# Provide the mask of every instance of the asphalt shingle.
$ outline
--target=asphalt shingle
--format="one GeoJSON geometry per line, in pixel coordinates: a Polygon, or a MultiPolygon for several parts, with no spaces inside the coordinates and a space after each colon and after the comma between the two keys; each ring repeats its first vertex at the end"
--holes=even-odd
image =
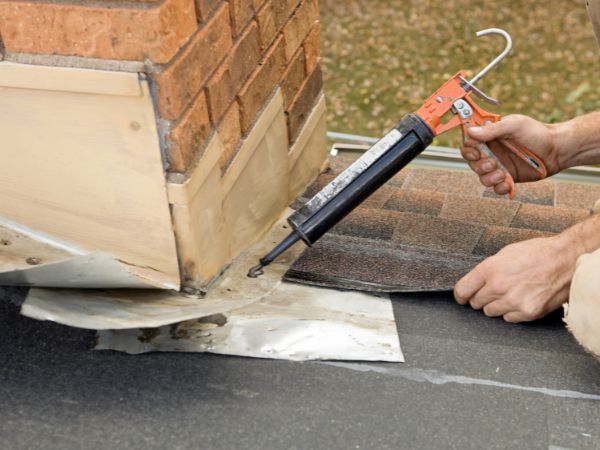
{"type": "Polygon", "coordinates": [[[486,230],[474,249],[472,254],[486,256],[490,256],[496,253],[506,246],[513,243],[521,241],[535,238],[552,236],[553,233],[536,230],[494,226],[490,226],[486,230]]]}
{"type": "Polygon", "coordinates": [[[439,192],[416,189],[398,189],[392,194],[387,202],[383,206],[384,209],[393,210],[403,212],[409,212],[433,216],[437,216],[441,210],[445,200],[446,194],[439,192]]]}
{"type": "MultiPolygon", "coordinates": [[[[283,278],[289,281],[347,289],[394,292],[448,290],[466,273],[483,259],[496,253],[507,245],[527,239],[551,236],[588,217],[589,209],[600,195],[600,187],[594,186],[555,183],[546,179],[540,183],[517,185],[517,200],[511,201],[493,194],[479,183],[478,177],[473,173],[444,170],[406,169],[386,184],[326,235],[313,247],[303,252],[283,278]],[[553,206],[555,201],[562,206],[553,206]]],[[[335,176],[333,169],[317,180],[309,192],[314,193],[335,176]]],[[[344,170],[334,157],[331,164],[336,170],[344,170]]]]}
{"type": "Polygon", "coordinates": [[[453,219],[473,223],[479,223],[489,225],[500,225],[509,226],[513,219],[519,208],[519,204],[515,201],[510,202],[489,198],[474,198],[473,196],[458,194],[449,194],[446,199],[439,215],[443,218],[453,219]]]}
{"type": "Polygon", "coordinates": [[[409,213],[399,213],[397,224],[392,238],[395,243],[428,249],[469,254],[477,244],[485,229],[484,225],[454,220],[409,213]]]}
{"type": "Polygon", "coordinates": [[[555,205],[573,208],[579,208],[589,210],[592,208],[596,200],[600,199],[600,186],[584,184],[579,184],[562,182],[560,183],[556,183],[555,191],[555,205]]]}
{"type": "Polygon", "coordinates": [[[523,228],[550,232],[559,233],[568,228],[576,223],[586,219],[590,214],[587,210],[561,207],[553,207],[530,204],[522,204],[510,225],[515,228],[523,228]]]}
{"type": "MultiPolygon", "coordinates": [[[[516,185],[516,193],[513,201],[551,206],[554,204],[555,190],[555,183],[549,180],[541,180],[541,181],[526,183],[520,183],[516,185]]],[[[495,193],[492,188],[486,188],[483,193],[483,197],[505,200],[508,200],[508,195],[500,196],[495,193]]]]}

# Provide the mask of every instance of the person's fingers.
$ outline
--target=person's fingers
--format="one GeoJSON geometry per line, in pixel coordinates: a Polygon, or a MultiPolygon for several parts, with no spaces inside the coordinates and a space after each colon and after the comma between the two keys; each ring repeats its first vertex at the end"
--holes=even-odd
{"type": "Polygon", "coordinates": [[[499,195],[504,195],[508,194],[510,189],[509,185],[505,182],[504,181],[500,183],[495,185],[494,188],[495,193],[499,195]]]}
{"type": "Polygon", "coordinates": [[[471,307],[476,310],[480,310],[489,304],[498,300],[498,294],[493,292],[486,286],[483,287],[473,295],[469,301],[471,307]]]}
{"type": "Polygon", "coordinates": [[[496,186],[497,184],[501,183],[505,180],[506,174],[503,170],[498,169],[489,173],[483,174],[480,178],[481,183],[488,187],[496,186]]]}
{"type": "Polygon", "coordinates": [[[472,164],[469,164],[474,172],[475,172],[479,175],[484,175],[489,173],[497,169],[497,162],[490,158],[482,158],[472,164]]]}
{"type": "Polygon", "coordinates": [[[510,136],[517,124],[510,120],[501,120],[501,121],[483,126],[479,127],[470,127],[465,130],[469,138],[479,141],[487,142],[501,137],[510,136]]]}
{"type": "Polygon", "coordinates": [[[484,306],[483,309],[484,314],[489,317],[496,317],[503,316],[508,313],[513,311],[514,307],[505,302],[501,300],[497,300],[489,303],[484,306]]]}
{"type": "Polygon", "coordinates": [[[473,172],[476,172],[476,161],[467,161],[467,163],[470,168],[473,172]]]}
{"type": "Polygon", "coordinates": [[[503,315],[503,319],[507,322],[516,323],[527,321],[529,320],[526,318],[524,313],[517,311],[513,311],[507,313],[503,315]]]}
{"type": "Polygon", "coordinates": [[[468,303],[471,299],[485,284],[485,278],[481,272],[475,268],[470,272],[458,281],[454,288],[454,297],[459,304],[464,305],[468,303]]]}
{"type": "Polygon", "coordinates": [[[467,145],[467,143],[465,143],[461,148],[461,154],[464,159],[468,161],[475,161],[479,160],[481,156],[479,150],[473,145],[467,145]]]}

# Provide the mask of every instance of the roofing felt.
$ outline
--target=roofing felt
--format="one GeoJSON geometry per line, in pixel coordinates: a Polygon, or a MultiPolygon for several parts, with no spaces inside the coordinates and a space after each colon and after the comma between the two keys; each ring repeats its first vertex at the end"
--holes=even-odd
{"type": "MultiPolygon", "coordinates": [[[[507,245],[530,238],[551,236],[588,217],[595,200],[600,197],[600,186],[554,182],[550,180],[517,185],[517,198],[511,201],[498,196],[481,185],[476,175],[470,172],[413,168],[408,168],[397,175],[336,226],[311,248],[306,249],[283,277],[287,281],[346,289],[389,292],[409,292],[451,290],[456,282],[483,259],[494,254],[507,245]]],[[[302,197],[311,197],[349,164],[349,160],[334,158],[329,171],[321,175],[302,197]]]]}

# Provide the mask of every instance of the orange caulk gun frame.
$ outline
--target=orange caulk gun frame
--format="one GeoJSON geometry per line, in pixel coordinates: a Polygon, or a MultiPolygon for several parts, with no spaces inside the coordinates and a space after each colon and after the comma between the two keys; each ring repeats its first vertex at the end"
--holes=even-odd
{"type": "MultiPolygon", "coordinates": [[[[488,34],[501,34],[507,41],[507,45],[504,51],[493,61],[470,81],[467,81],[465,72],[461,71],[456,74],[427,99],[415,114],[421,118],[431,129],[436,137],[456,127],[462,127],[463,139],[467,138],[465,128],[473,126],[482,126],[500,121],[501,116],[486,111],[477,105],[471,97],[473,93],[486,102],[497,105],[498,101],[490,97],[475,87],[476,83],[500,62],[512,50],[512,40],[509,34],[500,29],[494,28],[478,32],[476,36],[482,36],[488,34]],[[449,113],[453,114],[451,119],[445,123],[442,122],[444,116],[449,113]]],[[[506,151],[511,152],[539,173],[541,179],[548,175],[545,165],[541,158],[533,152],[506,139],[502,139],[497,141],[506,151]]],[[[515,184],[512,176],[497,156],[491,150],[486,143],[480,142],[477,147],[485,156],[494,159],[500,169],[507,173],[505,180],[509,186],[509,198],[514,198],[515,192],[515,184]]]]}

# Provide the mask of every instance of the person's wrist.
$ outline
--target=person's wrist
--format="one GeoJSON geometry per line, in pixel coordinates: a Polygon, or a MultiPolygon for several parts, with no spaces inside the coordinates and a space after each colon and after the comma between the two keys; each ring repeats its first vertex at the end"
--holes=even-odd
{"type": "Polygon", "coordinates": [[[583,254],[592,252],[600,248],[600,239],[597,232],[600,225],[600,216],[593,215],[588,219],[575,225],[556,236],[555,237],[557,244],[562,252],[568,257],[575,260],[583,254]]]}
{"type": "Polygon", "coordinates": [[[556,256],[555,262],[562,268],[561,271],[565,273],[567,278],[570,278],[574,272],[577,260],[579,257],[587,252],[586,248],[579,234],[579,230],[574,227],[566,231],[551,238],[550,239],[554,248],[554,252],[556,256]]]}
{"type": "Polygon", "coordinates": [[[572,140],[574,123],[571,121],[560,123],[546,125],[550,133],[552,145],[551,152],[557,164],[557,172],[567,169],[576,165],[573,161],[575,155],[573,155],[569,144],[572,140]]]}

